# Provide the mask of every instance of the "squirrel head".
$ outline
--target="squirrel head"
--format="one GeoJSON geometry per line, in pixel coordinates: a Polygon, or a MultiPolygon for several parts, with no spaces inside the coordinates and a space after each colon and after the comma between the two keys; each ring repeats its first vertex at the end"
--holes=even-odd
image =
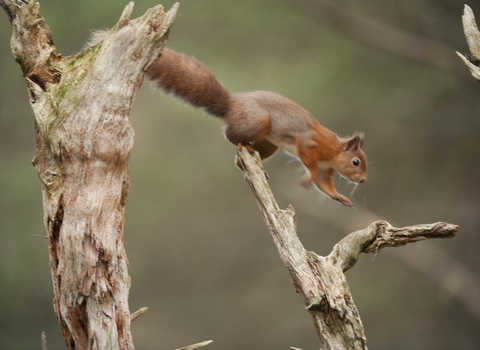
{"type": "Polygon", "coordinates": [[[348,180],[357,183],[362,183],[366,182],[367,176],[367,162],[366,157],[361,148],[363,145],[364,137],[364,133],[356,133],[351,138],[341,139],[341,150],[338,154],[334,162],[335,166],[334,169],[340,174],[348,180]]]}

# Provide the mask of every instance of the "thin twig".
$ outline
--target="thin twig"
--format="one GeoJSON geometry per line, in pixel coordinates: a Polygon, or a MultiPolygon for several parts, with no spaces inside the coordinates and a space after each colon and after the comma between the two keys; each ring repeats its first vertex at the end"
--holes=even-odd
{"type": "Polygon", "coordinates": [[[174,350],[190,350],[205,346],[213,342],[213,340],[208,340],[210,341],[206,341],[199,343],[193,344],[188,346],[177,349],[174,350]]]}
{"type": "Polygon", "coordinates": [[[138,310],[130,315],[130,321],[132,322],[142,315],[143,314],[148,310],[148,307],[143,307],[138,310]]]}
{"type": "Polygon", "coordinates": [[[48,350],[47,348],[47,344],[46,335],[44,331],[42,331],[41,342],[42,340],[42,350],[48,350]]]}

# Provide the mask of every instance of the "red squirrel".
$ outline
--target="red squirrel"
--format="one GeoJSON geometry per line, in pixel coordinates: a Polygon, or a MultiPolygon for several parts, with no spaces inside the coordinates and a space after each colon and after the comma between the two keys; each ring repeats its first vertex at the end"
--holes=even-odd
{"type": "Polygon", "coordinates": [[[147,76],[166,92],[171,93],[195,107],[204,108],[209,114],[222,119],[225,126],[225,137],[235,145],[248,147],[249,152],[258,151],[262,160],[270,157],[280,148],[299,158],[310,172],[300,179],[300,183],[305,186],[312,182],[323,192],[331,198],[348,207],[353,207],[352,202],[335,190],[332,174],[336,171],[348,180],[358,184],[366,182],[367,166],[366,157],[362,149],[364,138],[363,133],[355,133],[353,137],[341,138],[318,122],[310,113],[297,103],[279,94],[268,91],[260,91],[229,93],[218,81],[213,74],[202,62],[164,47],[161,58],[151,65],[147,72],[147,76]]]}

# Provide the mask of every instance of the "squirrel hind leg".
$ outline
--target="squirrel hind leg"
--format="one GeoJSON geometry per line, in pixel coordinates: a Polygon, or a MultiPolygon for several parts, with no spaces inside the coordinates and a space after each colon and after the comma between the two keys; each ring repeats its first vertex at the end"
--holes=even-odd
{"type": "Polygon", "coordinates": [[[262,140],[257,141],[252,144],[252,148],[257,151],[258,151],[260,156],[262,160],[266,159],[272,156],[279,148],[279,147],[270,142],[265,139],[260,139],[262,140]]]}
{"type": "Polygon", "coordinates": [[[269,114],[262,110],[258,111],[259,110],[248,113],[235,113],[235,111],[230,112],[224,121],[226,125],[224,131],[226,139],[235,145],[241,144],[246,145],[261,141],[270,132],[271,124],[271,120],[269,114]]]}
{"type": "Polygon", "coordinates": [[[253,154],[256,150],[259,154],[261,159],[264,160],[272,156],[279,148],[279,146],[277,146],[270,142],[265,139],[261,139],[252,143],[249,143],[245,144],[241,142],[237,142],[237,148],[246,147],[250,154],[253,154]]]}

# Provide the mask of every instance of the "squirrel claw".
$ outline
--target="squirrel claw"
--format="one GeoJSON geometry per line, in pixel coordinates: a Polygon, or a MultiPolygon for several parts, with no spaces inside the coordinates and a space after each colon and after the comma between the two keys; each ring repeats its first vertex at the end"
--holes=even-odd
{"type": "Polygon", "coordinates": [[[243,144],[239,142],[237,145],[238,148],[241,148],[242,146],[246,148],[250,154],[254,154],[255,151],[250,143],[244,144],[243,144]]]}

